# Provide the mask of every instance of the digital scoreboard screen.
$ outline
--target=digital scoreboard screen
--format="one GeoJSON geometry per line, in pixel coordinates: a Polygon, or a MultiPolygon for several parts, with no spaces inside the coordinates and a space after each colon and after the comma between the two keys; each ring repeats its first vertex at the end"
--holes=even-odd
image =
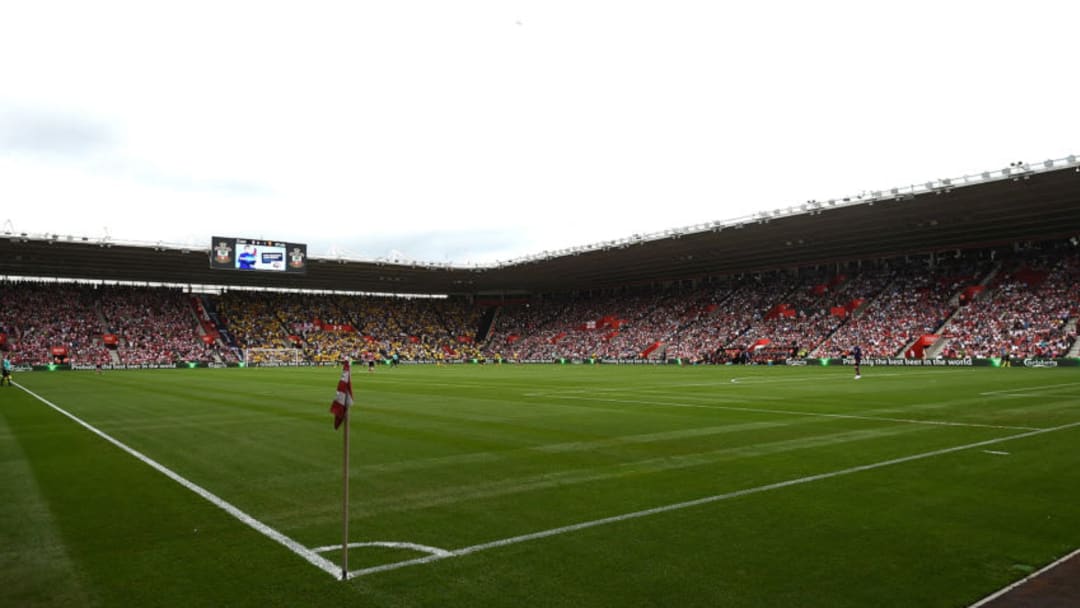
{"type": "Polygon", "coordinates": [[[229,237],[212,237],[210,263],[212,269],[301,273],[306,272],[307,260],[307,246],[303,244],[229,237]]]}

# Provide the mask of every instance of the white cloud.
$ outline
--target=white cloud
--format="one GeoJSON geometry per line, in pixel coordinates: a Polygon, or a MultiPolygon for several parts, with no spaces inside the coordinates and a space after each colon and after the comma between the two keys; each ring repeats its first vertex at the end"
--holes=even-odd
{"type": "Polygon", "coordinates": [[[1076,95],[1072,25],[1080,11],[1073,3],[862,3],[568,2],[444,2],[405,0],[392,3],[264,3],[26,2],[7,7],[0,57],[0,108],[30,108],[57,120],[38,133],[63,133],[63,124],[98,126],[108,145],[79,148],[77,156],[41,153],[59,145],[42,137],[36,150],[0,148],[0,192],[6,216],[21,230],[97,234],[106,226],[119,238],[201,243],[215,233],[310,241],[316,255],[332,247],[378,256],[363,243],[424,259],[491,260],[718,219],[825,198],[1075,153],[1080,127],[1070,116],[1076,95]]]}

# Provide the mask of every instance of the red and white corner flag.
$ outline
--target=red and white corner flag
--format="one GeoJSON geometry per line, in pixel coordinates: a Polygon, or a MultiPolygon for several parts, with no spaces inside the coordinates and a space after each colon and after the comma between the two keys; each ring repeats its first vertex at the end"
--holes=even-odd
{"type": "Polygon", "coordinates": [[[351,381],[351,370],[350,363],[347,359],[344,364],[340,379],[337,386],[337,390],[335,398],[329,411],[334,414],[334,430],[338,429],[346,417],[346,411],[354,404],[351,381]]]}
{"type": "Polygon", "coordinates": [[[351,380],[351,371],[350,360],[345,360],[338,384],[335,398],[329,411],[334,414],[334,426],[335,430],[345,423],[343,438],[344,449],[343,456],[343,515],[341,580],[348,581],[348,552],[349,490],[349,411],[354,403],[351,380]]]}

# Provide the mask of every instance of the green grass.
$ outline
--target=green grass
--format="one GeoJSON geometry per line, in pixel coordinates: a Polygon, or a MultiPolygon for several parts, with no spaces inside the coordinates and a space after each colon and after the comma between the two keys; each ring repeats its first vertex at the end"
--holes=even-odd
{"type": "MultiPolygon", "coordinates": [[[[1080,546],[1080,426],[863,470],[849,469],[1080,422],[1080,379],[1072,370],[871,368],[856,382],[847,368],[707,368],[588,366],[416,366],[355,373],[356,401],[352,429],[350,540],[410,542],[452,550],[664,506],[832,473],[838,474],[340,581],[19,389],[0,388],[0,606],[66,606],[754,606],[965,606],[1080,546]]],[[[17,373],[16,382],[307,547],[341,543],[341,433],[333,431],[329,408],[338,374],[334,368],[17,373]]],[[[350,551],[352,571],[422,557],[409,549],[374,547],[350,551]]]]}

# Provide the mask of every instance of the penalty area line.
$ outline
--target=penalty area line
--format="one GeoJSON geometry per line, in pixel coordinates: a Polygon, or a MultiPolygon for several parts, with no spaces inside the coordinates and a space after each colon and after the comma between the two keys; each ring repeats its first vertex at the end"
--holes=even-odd
{"type": "Polygon", "coordinates": [[[108,442],[188,489],[261,534],[280,544],[313,565],[335,577],[340,576],[341,567],[326,559],[287,536],[263,523],[221,498],[138,451],[123,443],[18,383],[13,384],[34,398],[108,442]]]}
{"type": "Polygon", "coordinates": [[[488,550],[591,528],[727,500],[740,497],[891,466],[958,452],[1036,436],[1080,426],[1080,421],[1055,427],[1034,430],[1028,432],[951,447],[833,471],[730,492],[589,521],[483,543],[448,551],[444,554],[433,554],[422,557],[348,572],[349,579],[411,566],[430,563],[453,557],[459,557],[488,550]]]}

